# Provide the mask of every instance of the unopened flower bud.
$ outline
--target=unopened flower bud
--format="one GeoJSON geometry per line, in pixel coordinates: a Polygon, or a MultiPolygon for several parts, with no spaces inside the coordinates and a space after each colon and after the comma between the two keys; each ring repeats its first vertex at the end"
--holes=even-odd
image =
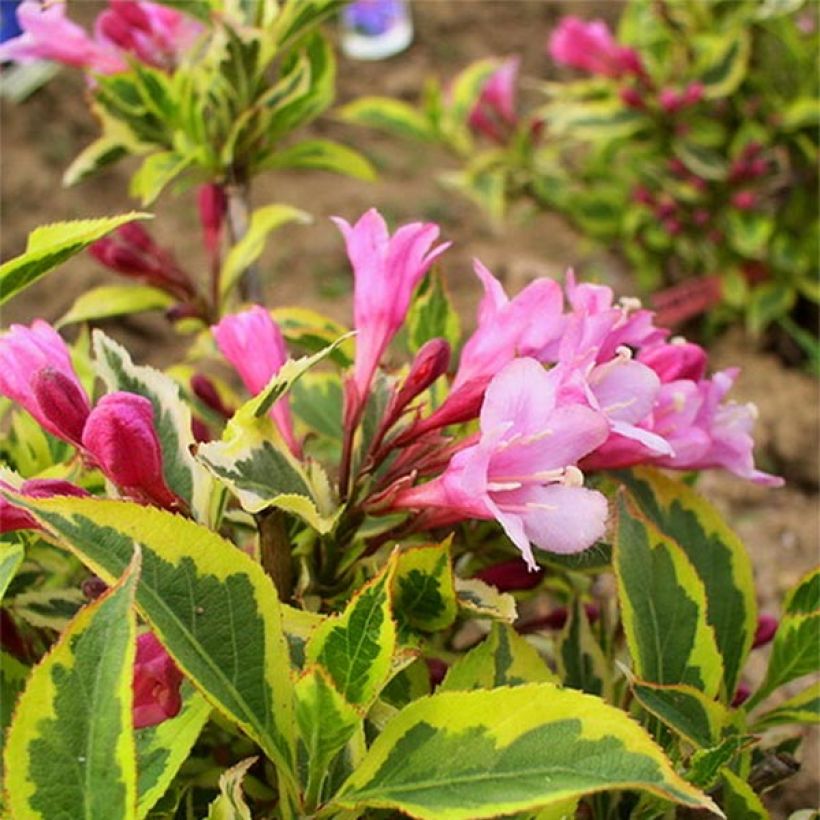
{"type": "Polygon", "coordinates": [[[639,90],[634,86],[627,86],[621,88],[619,91],[619,95],[622,102],[629,107],[637,109],[643,109],[645,106],[643,98],[639,90]]]}
{"type": "Polygon", "coordinates": [[[634,202],[650,206],[654,204],[654,197],[647,187],[642,185],[637,185],[632,192],[632,198],[634,202]]]}
{"type": "Polygon", "coordinates": [[[96,575],[92,575],[84,580],[81,585],[82,592],[87,599],[92,600],[96,600],[109,589],[108,585],[100,578],[96,575]]]}
{"type": "Polygon", "coordinates": [[[124,493],[139,500],[151,502],[163,507],[175,507],[179,501],[165,483],[162,467],[162,454],[154,423],[152,402],[142,396],[125,392],[114,392],[103,397],[89,415],[82,438],[82,444],[108,478],[121,488],[124,493]]]}
{"type": "Polygon", "coordinates": [[[757,195],[754,191],[748,190],[743,190],[734,194],[731,199],[731,204],[740,211],[747,211],[753,209],[756,205],[758,201],[757,195]]]}
{"type": "Polygon", "coordinates": [[[195,396],[206,406],[215,412],[227,419],[231,418],[235,414],[233,410],[225,405],[214,384],[208,377],[200,373],[195,373],[190,380],[190,386],[195,396]]]}
{"type": "Polygon", "coordinates": [[[544,571],[541,567],[535,571],[531,571],[525,562],[520,559],[511,559],[484,568],[477,573],[475,577],[495,587],[502,592],[532,589],[539,585],[544,575],[544,571]]]}
{"type": "Polygon", "coordinates": [[[158,724],[178,714],[182,704],[180,690],[183,677],[177,666],[153,633],[148,632],[138,636],[133,679],[133,714],[134,728],[139,729],[158,724]]]}
{"type": "Polygon", "coordinates": [[[737,708],[747,701],[751,694],[751,688],[746,684],[742,682],[737,687],[736,691],[731,703],[732,707],[737,708]]]}
{"type": "Polygon", "coordinates": [[[60,436],[77,445],[81,442],[83,429],[90,411],[87,397],[76,381],[62,372],[51,367],[47,367],[37,373],[32,381],[32,389],[43,416],[60,432],[60,436]]]}
{"type": "Polygon", "coordinates": [[[224,221],[227,208],[227,200],[223,187],[214,183],[210,183],[200,186],[197,196],[199,214],[206,248],[211,255],[215,255],[219,249],[224,221]]]}
{"type": "Polygon", "coordinates": [[[702,100],[704,93],[704,87],[702,83],[698,82],[693,82],[688,84],[683,93],[683,104],[687,106],[695,105],[702,100]]]}
{"type": "Polygon", "coordinates": [[[699,227],[703,227],[709,223],[711,216],[708,210],[704,209],[696,209],[692,216],[693,223],[699,227]]]}
{"type": "Polygon", "coordinates": [[[774,637],[780,623],[777,618],[768,614],[760,614],[758,618],[758,623],[753,641],[752,648],[757,648],[768,644],[774,637]]]}
{"type": "MultiPolygon", "coordinates": [[[[23,482],[18,489],[0,480],[0,487],[34,498],[46,498],[54,496],[73,496],[80,497],[89,495],[85,490],[64,480],[58,479],[30,479],[23,482]]],[[[30,513],[0,496],[0,533],[23,529],[40,529],[40,525],[30,513]]]]}
{"type": "Polygon", "coordinates": [[[676,89],[668,88],[664,88],[659,92],[658,101],[661,108],[667,113],[673,113],[679,110],[683,104],[683,97],[676,89]]]}
{"type": "Polygon", "coordinates": [[[425,343],[416,354],[407,377],[396,395],[395,404],[395,410],[399,411],[446,372],[449,365],[451,352],[449,343],[441,338],[434,338],[425,343]]]}

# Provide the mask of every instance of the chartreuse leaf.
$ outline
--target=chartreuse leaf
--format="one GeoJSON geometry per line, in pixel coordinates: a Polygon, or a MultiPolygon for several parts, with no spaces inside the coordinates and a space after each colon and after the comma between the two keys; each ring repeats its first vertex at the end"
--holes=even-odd
{"type": "Polygon", "coordinates": [[[405,625],[426,632],[432,632],[448,628],[454,621],[458,612],[450,555],[451,538],[438,544],[411,548],[400,553],[392,584],[393,608],[400,625],[405,625]]]}
{"type": "Polygon", "coordinates": [[[96,328],[92,337],[97,372],[110,391],[120,390],[139,394],[149,399],[153,405],[154,421],[163,457],[163,472],[166,483],[189,507],[199,521],[209,522],[210,504],[213,482],[209,474],[190,454],[195,443],[191,430],[191,410],[181,397],[179,387],[173,379],[151,367],[134,365],[127,350],[96,328]]]}
{"type": "Polygon", "coordinates": [[[144,207],[154,202],[166,186],[189,166],[193,160],[193,155],[182,155],[174,151],[163,151],[154,153],[147,157],[137,171],[132,175],[129,185],[129,195],[139,199],[144,207]]]}
{"type": "Polygon", "coordinates": [[[459,317],[450,300],[443,278],[438,272],[434,271],[422,280],[408,313],[407,322],[407,342],[409,351],[414,354],[428,341],[436,337],[444,338],[450,345],[452,350],[456,350],[460,340],[461,331],[459,317]]]}
{"type": "Polygon", "coordinates": [[[752,727],[752,731],[760,731],[774,726],[791,723],[811,724],[820,722],[820,682],[815,682],[798,694],[790,698],[764,714],[755,721],[752,727]]]}
{"type": "Polygon", "coordinates": [[[105,285],[86,291],[77,298],[67,313],[60,318],[55,326],[60,327],[70,324],[128,314],[133,314],[153,310],[167,308],[175,302],[174,297],[164,291],[154,287],[137,285],[105,285]]]}
{"type": "Polygon", "coordinates": [[[318,464],[312,464],[308,470],[293,456],[276,426],[267,414],[271,407],[305,372],[331,354],[335,346],[343,342],[344,337],[313,356],[287,361],[260,393],[240,407],[226,426],[222,440],[199,445],[197,458],[235,494],[244,510],[254,513],[273,506],[295,514],[319,532],[326,533],[332,529],[339,513],[330,496],[329,484],[318,464]]]}
{"type": "Polygon", "coordinates": [[[140,571],[139,551],[131,545],[122,579],[97,600],[84,608],[32,673],[17,706],[5,748],[6,787],[11,815],[20,818],[82,817],[103,820],[113,817],[127,819],[136,817],[136,769],[132,711],[132,683],[137,625],[132,603],[140,571]]]}
{"type": "Polygon", "coordinates": [[[220,796],[210,804],[207,820],[252,820],[250,808],[245,800],[242,787],[243,780],[248,771],[257,761],[258,757],[251,757],[239,762],[221,775],[219,780],[220,796]]]}
{"type": "MultiPolygon", "coordinates": [[[[694,567],[705,589],[707,609],[706,620],[712,629],[723,660],[723,692],[727,699],[732,696],[752,644],[757,623],[757,607],[751,563],[743,544],[711,504],[684,483],[670,479],[655,470],[641,468],[620,475],[634,500],[658,528],[678,544],[694,567]]],[[[674,684],[680,681],[654,681],[674,684]]]]}
{"type": "Polygon", "coordinates": [[[17,617],[38,628],[46,628],[61,632],[87,600],[79,588],[62,589],[45,587],[21,593],[8,600],[6,605],[17,617]]]}
{"type": "Polygon", "coordinates": [[[341,614],[328,618],[313,631],[305,649],[306,660],[325,671],[343,697],[351,704],[365,709],[372,704],[390,676],[392,669],[391,661],[397,642],[397,629],[392,617],[390,589],[396,566],[394,556],[380,573],[357,592],[341,614]]]}
{"type": "Polygon", "coordinates": [[[180,768],[187,758],[210,714],[211,708],[207,700],[186,680],[182,687],[182,708],[177,715],[154,726],[135,731],[138,776],[137,785],[138,793],[137,818],[143,818],[166,791],[180,768]]]}
{"type": "Polygon", "coordinates": [[[454,691],[478,689],[489,689],[502,686],[516,686],[536,682],[559,682],[536,650],[511,627],[506,624],[494,623],[486,639],[457,660],[450,668],[438,691],[454,691]]]}
{"type": "MultiPolygon", "coordinates": [[[[11,723],[14,710],[19,696],[25,687],[27,678],[30,671],[28,667],[13,656],[4,651],[0,650],[0,753],[4,747],[7,728],[11,723]]],[[[2,766],[0,766],[0,773],[2,773],[2,766]]]]}
{"type": "Polygon", "coordinates": [[[704,88],[704,96],[710,99],[724,97],[732,93],[744,79],[751,50],[751,36],[750,31],[739,27],[730,33],[724,32],[709,34],[702,33],[696,38],[697,62],[696,69],[697,75],[704,88]]]}
{"type": "Polygon", "coordinates": [[[142,548],[143,569],[136,595],[137,606],[181,669],[216,708],[231,719],[272,758],[286,775],[292,771],[292,699],[287,646],[282,632],[280,608],[274,585],[256,562],[212,531],[192,521],[162,510],[123,501],[60,497],[40,499],[14,495],[12,501],[30,511],[48,531],[107,583],[116,578],[127,564],[136,543],[142,548]]]}
{"type": "Polygon", "coordinates": [[[59,222],[39,227],[30,233],[24,253],[0,265],[0,305],[36,281],[45,274],[123,224],[137,220],[151,218],[149,213],[131,212],[120,216],[59,222]]]}
{"type": "Polygon", "coordinates": [[[435,131],[431,123],[423,114],[407,103],[389,97],[367,96],[356,99],[335,112],[344,122],[374,128],[401,137],[430,141],[435,139],[435,131]]]}
{"type": "Polygon", "coordinates": [[[297,1],[281,5],[275,22],[274,35],[277,44],[281,47],[294,41],[318,25],[329,16],[339,10],[344,4],[344,0],[295,0],[297,1]]]}
{"type": "Polygon", "coordinates": [[[728,707],[706,696],[699,690],[687,685],[663,685],[647,683],[637,680],[631,680],[631,687],[636,699],[645,709],[694,746],[706,749],[714,746],[719,743],[724,729],[732,723],[732,714],[728,707]]]}
{"type": "Polygon", "coordinates": [[[238,282],[243,272],[261,256],[268,234],[282,226],[291,222],[306,224],[311,221],[310,215],[292,206],[280,204],[271,204],[257,209],[252,213],[248,229],[244,236],[233,245],[224,262],[220,274],[220,298],[224,299],[238,282]]]}
{"type": "MultiPolygon", "coordinates": [[[[287,342],[305,349],[309,353],[319,352],[335,343],[349,332],[348,328],[312,309],[300,307],[285,307],[271,310],[273,318],[279,326],[287,342]]],[[[329,356],[335,362],[346,369],[353,363],[355,348],[352,338],[346,337],[345,341],[335,346],[329,356]]]]}
{"type": "Polygon", "coordinates": [[[621,491],[617,503],[617,516],[613,560],[626,638],[638,676],[644,681],[663,684],[687,683],[709,695],[716,695],[720,687],[723,669],[713,630],[706,620],[706,593],[702,582],[681,547],[658,530],[648,519],[643,517],[626,494],[621,491]]]}
{"type": "Polygon", "coordinates": [[[513,623],[517,617],[517,611],[514,597],[510,594],[501,592],[477,578],[466,579],[460,578],[455,578],[455,586],[458,605],[472,617],[485,618],[502,621],[508,623],[513,623]]]}
{"type": "Polygon", "coordinates": [[[592,632],[586,612],[580,601],[576,598],[561,636],[561,640],[557,657],[562,682],[566,686],[609,699],[612,688],[612,678],[602,649],[592,632]]]}
{"type": "Polygon", "coordinates": [[[723,787],[723,793],[722,806],[727,818],[743,818],[743,820],[769,820],[770,816],[760,798],[748,783],[730,770],[725,768],[722,773],[723,787]]]}
{"type": "Polygon", "coordinates": [[[292,169],[312,169],[330,171],[368,181],[376,179],[376,173],[371,163],[360,153],[344,145],[328,140],[306,140],[272,154],[259,165],[259,170],[292,169]]]}
{"type": "Polygon", "coordinates": [[[784,600],[783,611],[789,614],[808,614],[820,609],[820,567],[815,567],[805,574],[789,592],[784,600]]]}
{"type": "Polygon", "coordinates": [[[312,666],[295,683],[296,715],[299,738],[297,748],[297,756],[304,796],[305,811],[312,812],[320,801],[323,785],[329,773],[330,765],[336,755],[348,742],[362,723],[364,714],[348,702],[338,691],[324,669],[319,666],[312,666]]]}
{"type": "Polygon", "coordinates": [[[18,543],[4,542],[0,542],[0,602],[24,557],[24,550],[22,544],[18,543]]]}
{"type": "Polygon", "coordinates": [[[393,808],[429,820],[471,820],[540,808],[586,794],[613,789],[639,789],[694,808],[717,809],[709,798],[680,778],[655,742],[626,714],[595,697],[546,683],[467,692],[441,692],[414,702],[401,711],[378,736],[361,763],[340,790],[335,802],[344,807],[359,810],[365,807],[393,808]]]}

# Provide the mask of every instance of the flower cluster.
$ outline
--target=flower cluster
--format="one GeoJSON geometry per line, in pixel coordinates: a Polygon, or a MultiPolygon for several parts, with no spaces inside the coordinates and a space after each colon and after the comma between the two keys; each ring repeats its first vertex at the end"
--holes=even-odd
{"type": "Polygon", "coordinates": [[[83,69],[88,72],[106,75],[127,71],[129,61],[134,59],[159,69],[170,69],[177,64],[179,55],[191,46],[202,30],[200,25],[183,14],[166,6],[140,0],[109,0],[109,5],[96,19],[92,35],[66,17],[66,2],[41,3],[36,0],[23,0],[16,14],[23,33],[0,46],[0,61],[15,61],[48,60],[83,69]]]}

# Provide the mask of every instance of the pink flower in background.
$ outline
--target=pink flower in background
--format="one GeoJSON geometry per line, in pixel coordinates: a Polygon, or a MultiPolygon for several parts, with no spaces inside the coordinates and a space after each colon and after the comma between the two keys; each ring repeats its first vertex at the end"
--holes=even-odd
{"type": "MultiPolygon", "coordinates": [[[[237,371],[249,392],[256,396],[279,371],[288,358],[288,352],[280,329],[267,310],[258,304],[240,313],[226,316],[216,325],[212,327],[212,333],[221,352],[237,371]]],[[[298,456],[301,448],[295,434],[288,399],[284,397],[277,401],[271,409],[270,414],[291,451],[298,456]]]]}
{"type": "Polygon", "coordinates": [[[21,405],[50,433],[75,445],[80,445],[83,427],[90,410],[88,398],[72,366],[68,349],[59,334],[45,321],[38,319],[29,327],[13,324],[8,332],[0,338],[0,393],[21,405]]]}
{"type": "Polygon", "coordinates": [[[41,3],[36,0],[24,0],[17,12],[23,34],[4,43],[0,48],[0,61],[12,60],[22,62],[41,59],[54,61],[98,74],[115,74],[128,69],[128,55],[152,66],[167,69],[175,65],[178,54],[190,47],[202,29],[201,25],[175,10],[156,4],[134,0],[109,0],[109,7],[97,17],[93,39],[81,27],[66,18],[66,2],[41,3]]]}
{"type": "Polygon", "coordinates": [[[179,714],[182,704],[180,689],[184,677],[170,656],[152,632],[148,632],[138,635],[133,678],[133,720],[135,730],[156,725],[179,714]]]}
{"type": "MultiPolygon", "coordinates": [[[[0,481],[0,488],[6,489],[35,498],[46,498],[54,496],[71,496],[80,497],[89,495],[84,489],[64,480],[58,479],[30,479],[23,482],[18,489],[3,481],[0,481]]],[[[39,525],[31,514],[13,504],[0,495],[0,533],[8,532],[21,529],[40,529],[39,525]]]]}
{"type": "Polygon", "coordinates": [[[439,227],[432,223],[413,223],[402,226],[390,237],[384,218],[374,209],[369,209],[353,227],[341,218],[333,218],[346,240],[347,254],[354,271],[354,322],[357,330],[354,381],[358,394],[358,402],[364,401],[380,359],[405,319],[413,292],[434,261],[450,246],[448,242],[432,247],[439,234],[439,227]]]}
{"type": "Polygon", "coordinates": [[[641,76],[645,73],[639,54],[633,49],[621,46],[615,41],[606,23],[600,20],[586,22],[574,16],[569,16],[562,19],[550,37],[548,48],[550,56],[557,62],[593,74],[616,78],[629,74],[641,76]]]}
{"type": "Polygon", "coordinates": [[[396,508],[443,509],[460,518],[497,519],[532,569],[536,568],[531,543],[541,549],[559,553],[578,553],[603,536],[608,507],[602,494],[581,487],[582,476],[575,463],[606,440],[609,425],[603,415],[582,404],[558,404],[558,373],[548,372],[533,359],[521,358],[509,363],[490,383],[481,409],[479,442],[458,452],[442,475],[428,483],[399,492],[393,504],[396,508]]]}
{"type": "Polygon", "coordinates": [[[506,134],[517,122],[516,101],[518,72],[521,58],[513,57],[504,61],[486,82],[475,105],[470,113],[468,122],[471,128],[483,134],[493,141],[502,143],[506,141],[506,134]]]}
{"type": "Polygon", "coordinates": [[[180,501],[168,487],[163,476],[162,452],[154,425],[154,413],[151,401],[143,396],[126,392],[114,392],[103,396],[91,412],[83,430],[82,443],[85,450],[106,476],[131,498],[167,508],[176,508],[180,501]]]}

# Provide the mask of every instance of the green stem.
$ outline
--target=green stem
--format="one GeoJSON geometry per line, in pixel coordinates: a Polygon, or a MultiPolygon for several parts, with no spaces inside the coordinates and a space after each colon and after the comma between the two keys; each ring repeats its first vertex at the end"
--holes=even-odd
{"type": "MultiPolygon", "coordinates": [[[[250,184],[244,180],[226,185],[228,226],[232,246],[236,245],[247,233],[250,223],[250,184]]],[[[244,271],[239,282],[239,292],[244,301],[261,304],[264,298],[258,268],[254,263],[244,271]]]]}

